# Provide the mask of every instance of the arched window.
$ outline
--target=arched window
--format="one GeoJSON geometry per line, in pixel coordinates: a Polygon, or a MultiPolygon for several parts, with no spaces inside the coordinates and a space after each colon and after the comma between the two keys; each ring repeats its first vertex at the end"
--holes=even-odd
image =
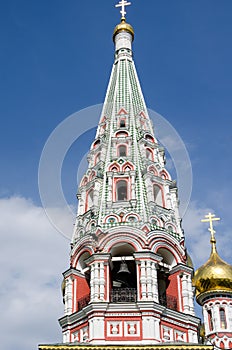
{"type": "Polygon", "coordinates": [[[98,148],[96,147],[100,144],[100,140],[99,139],[97,140],[93,143],[93,148],[98,148]]]}
{"type": "Polygon", "coordinates": [[[125,157],[127,154],[127,147],[124,145],[120,145],[118,148],[118,156],[121,157],[125,157]]]}
{"type": "Polygon", "coordinates": [[[220,308],[219,310],[220,316],[220,324],[222,329],[226,329],[227,327],[226,317],[225,310],[224,308],[220,308]]]}
{"type": "Polygon", "coordinates": [[[212,314],[211,310],[208,310],[208,318],[209,330],[212,331],[213,329],[213,323],[212,314]]]}
{"type": "Polygon", "coordinates": [[[100,160],[100,153],[98,153],[95,158],[95,166],[100,160]]]}
{"type": "Polygon", "coordinates": [[[162,192],[160,187],[158,185],[154,185],[153,187],[154,201],[157,205],[163,206],[162,192]]]}
{"type": "Polygon", "coordinates": [[[146,158],[150,160],[153,160],[153,153],[150,149],[146,148],[146,158]]]}
{"type": "Polygon", "coordinates": [[[93,205],[93,191],[92,189],[88,192],[87,197],[86,206],[86,210],[89,210],[93,205]]]}
{"type": "Polygon", "coordinates": [[[151,142],[154,143],[154,139],[151,135],[147,134],[146,133],[145,139],[146,139],[151,142]]]}
{"type": "Polygon", "coordinates": [[[127,181],[125,180],[119,180],[116,185],[116,200],[121,201],[126,201],[127,199],[127,181]]]}

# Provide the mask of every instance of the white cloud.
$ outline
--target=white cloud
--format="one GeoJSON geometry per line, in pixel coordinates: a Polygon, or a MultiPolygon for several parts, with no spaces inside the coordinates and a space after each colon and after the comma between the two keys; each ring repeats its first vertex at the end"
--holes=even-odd
{"type": "MultiPolygon", "coordinates": [[[[61,341],[61,329],[58,324],[57,319],[63,315],[63,310],[62,297],[60,287],[62,280],[62,272],[68,268],[69,264],[69,241],[63,238],[50,224],[42,208],[34,205],[31,201],[24,198],[16,197],[0,199],[0,210],[1,214],[0,229],[0,247],[1,251],[0,256],[0,264],[2,268],[1,275],[0,298],[1,320],[0,318],[1,338],[1,347],[5,350],[26,350],[37,349],[38,343],[52,343],[61,341]]],[[[62,216],[62,210],[57,208],[57,215],[62,216]]],[[[68,221],[67,218],[63,217],[64,222],[68,221]]],[[[67,230],[70,228],[67,224],[67,230]]]]}

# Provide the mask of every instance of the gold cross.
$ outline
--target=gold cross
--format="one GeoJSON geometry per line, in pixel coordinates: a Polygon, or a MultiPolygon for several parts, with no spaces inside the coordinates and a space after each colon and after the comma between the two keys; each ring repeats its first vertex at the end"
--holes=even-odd
{"type": "Polygon", "coordinates": [[[131,5],[131,3],[129,2],[126,1],[128,0],[120,0],[122,1],[118,1],[120,2],[114,6],[117,7],[121,7],[121,11],[120,12],[122,16],[122,19],[125,19],[126,11],[125,12],[125,7],[131,5]]]}
{"type": "Polygon", "coordinates": [[[215,240],[214,234],[216,233],[216,232],[213,227],[213,222],[216,221],[220,220],[220,218],[216,218],[214,214],[210,213],[206,215],[205,216],[206,219],[202,219],[201,222],[208,222],[210,223],[210,227],[207,229],[210,231],[211,235],[211,239],[214,240],[215,240]]]}

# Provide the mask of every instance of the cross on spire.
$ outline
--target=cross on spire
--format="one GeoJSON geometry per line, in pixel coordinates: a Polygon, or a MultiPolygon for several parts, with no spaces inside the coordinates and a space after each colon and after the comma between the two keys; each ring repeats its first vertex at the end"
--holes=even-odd
{"type": "Polygon", "coordinates": [[[122,1],[119,1],[119,3],[115,5],[116,9],[117,7],[121,7],[121,11],[120,12],[122,16],[122,19],[125,19],[126,11],[125,12],[125,7],[131,5],[131,2],[129,2],[126,0],[120,0],[122,1]]]}
{"type": "Polygon", "coordinates": [[[211,234],[211,241],[215,241],[216,243],[215,239],[215,235],[213,235],[217,232],[214,230],[213,223],[215,221],[221,220],[219,219],[221,218],[216,218],[214,214],[210,213],[206,215],[205,216],[206,219],[202,219],[201,222],[209,222],[210,226],[208,229],[211,234]]]}

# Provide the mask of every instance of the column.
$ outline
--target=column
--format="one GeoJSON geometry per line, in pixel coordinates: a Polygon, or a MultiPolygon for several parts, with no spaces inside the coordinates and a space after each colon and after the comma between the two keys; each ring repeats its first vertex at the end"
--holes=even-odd
{"type": "Polygon", "coordinates": [[[182,281],[182,291],[183,307],[183,312],[185,313],[189,313],[189,300],[188,283],[188,276],[185,274],[183,274],[182,281]]]}
{"type": "Polygon", "coordinates": [[[152,283],[152,289],[153,293],[152,296],[154,301],[158,303],[159,302],[158,289],[157,271],[156,267],[156,263],[154,262],[152,262],[151,267],[152,283]]]}
{"type": "Polygon", "coordinates": [[[99,297],[102,302],[105,298],[105,285],[104,270],[104,262],[100,262],[100,277],[99,281],[100,287],[100,293],[99,297]]]}
{"type": "Polygon", "coordinates": [[[72,313],[72,291],[73,281],[71,276],[66,279],[65,296],[65,314],[68,315],[72,313]]]}
{"type": "Polygon", "coordinates": [[[146,268],[145,261],[141,261],[141,272],[140,281],[141,295],[141,299],[144,300],[145,300],[147,295],[146,290],[146,271],[145,266],[146,268]]]}
{"type": "Polygon", "coordinates": [[[153,299],[152,296],[153,296],[152,289],[152,284],[151,267],[151,261],[146,261],[146,268],[147,282],[146,280],[147,284],[147,298],[148,300],[152,300],[153,299]]]}

